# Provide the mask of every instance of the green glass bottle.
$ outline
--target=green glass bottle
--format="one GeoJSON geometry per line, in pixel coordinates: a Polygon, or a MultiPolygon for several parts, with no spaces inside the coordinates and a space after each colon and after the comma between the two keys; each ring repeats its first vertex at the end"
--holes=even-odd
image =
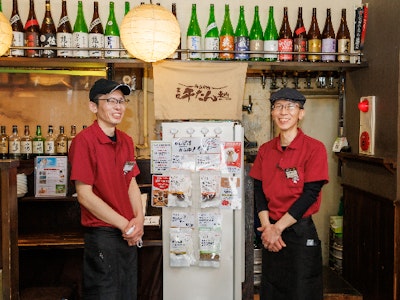
{"type": "MultiPolygon", "coordinates": [[[[132,57],[128,51],[127,50],[123,50],[122,52],[121,50],[120,57],[123,58],[132,58],[132,57]]],[[[125,11],[124,16],[128,15],[127,14],[130,10],[130,3],[129,1],[125,1],[125,11]]],[[[122,41],[120,42],[121,44],[121,48],[122,48],[126,49],[125,48],[123,45],[122,41]]]]}
{"type": "Polygon", "coordinates": [[[35,137],[33,139],[33,143],[32,141],[33,147],[33,155],[35,156],[39,156],[44,154],[44,144],[45,138],[42,136],[41,127],[40,125],[37,125],[35,137]]]}
{"type": "Polygon", "coordinates": [[[0,12],[2,12],[2,7],[1,0],[0,1],[0,12]]]}
{"type": "MultiPolygon", "coordinates": [[[[225,3],[225,9],[224,20],[221,28],[220,35],[220,45],[219,47],[220,51],[234,51],[235,47],[235,45],[234,40],[235,36],[230,18],[230,14],[229,5],[225,3]]],[[[221,52],[219,58],[222,60],[230,60],[234,59],[234,53],[221,52]]]]}
{"type": "Polygon", "coordinates": [[[108,19],[105,30],[105,37],[104,48],[106,49],[104,54],[105,58],[116,58],[120,57],[120,53],[119,51],[111,50],[106,50],[109,49],[119,49],[120,47],[120,35],[118,25],[115,17],[114,6],[114,2],[111,1],[109,4],[109,14],[108,19]]]}
{"type": "MultiPolygon", "coordinates": [[[[269,51],[274,52],[278,51],[278,34],[274,18],[274,7],[270,5],[269,10],[269,14],[268,21],[264,35],[264,51],[269,51]]],[[[265,54],[263,58],[267,61],[276,61],[278,56],[276,55],[278,54],[265,54]]]]}
{"type": "MultiPolygon", "coordinates": [[[[263,32],[260,21],[259,16],[259,7],[255,5],[254,12],[254,18],[252,26],[250,32],[250,51],[263,51],[264,49],[263,32]]],[[[262,53],[256,54],[250,54],[250,60],[255,61],[262,61],[263,59],[263,55],[262,53]]]]}
{"type": "MultiPolygon", "coordinates": [[[[215,20],[214,5],[215,4],[210,4],[209,18],[206,30],[204,42],[204,49],[207,50],[219,50],[219,33],[217,25],[215,20]]],[[[208,60],[217,60],[219,55],[218,56],[218,52],[208,52],[210,53],[205,53],[205,59],[208,60]]]]}
{"type": "MultiPolygon", "coordinates": [[[[88,48],[88,28],[85,19],[83,9],[82,1],[78,1],[78,11],[76,21],[74,25],[73,32],[73,47],[76,48],[88,48]]],[[[73,56],[76,57],[88,57],[89,53],[88,54],[88,50],[74,50],[73,56]]]]}
{"type": "MultiPolygon", "coordinates": [[[[244,6],[240,6],[240,11],[239,18],[235,33],[235,51],[249,51],[250,49],[250,40],[248,30],[245,19],[244,12],[244,6]]],[[[249,54],[247,53],[235,53],[235,59],[238,60],[248,60],[249,58],[249,54]]]]}
{"type": "MultiPolygon", "coordinates": [[[[198,22],[196,8],[196,4],[192,4],[192,10],[190,22],[187,31],[187,46],[188,50],[201,50],[201,30],[198,22]]],[[[197,52],[190,52],[188,56],[189,59],[194,60],[200,60],[201,58],[201,53],[197,52]]]]}

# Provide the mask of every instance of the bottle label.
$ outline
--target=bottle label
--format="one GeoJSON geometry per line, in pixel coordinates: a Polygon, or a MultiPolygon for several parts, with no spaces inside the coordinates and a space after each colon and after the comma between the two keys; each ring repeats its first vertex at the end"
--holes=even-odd
{"type": "Polygon", "coordinates": [[[32,147],[32,141],[21,141],[21,154],[32,154],[33,148],[32,150],[33,145],[32,147]]]}
{"type": "MultiPolygon", "coordinates": [[[[332,38],[327,38],[322,40],[322,51],[323,53],[327,53],[331,52],[332,53],[336,52],[336,39],[332,38]]],[[[335,55],[322,55],[322,61],[326,62],[335,61],[335,55]]]]}
{"type": "MultiPolygon", "coordinates": [[[[104,37],[104,42],[105,40],[104,47],[107,49],[119,49],[120,47],[120,37],[118,36],[111,36],[107,35],[105,36],[104,37]]],[[[120,51],[111,50],[107,50],[106,52],[105,50],[104,56],[108,58],[118,58],[120,55],[120,51]]]]}
{"type": "Polygon", "coordinates": [[[58,25],[58,27],[59,27],[67,23],[68,21],[69,23],[69,19],[68,16],[63,16],[65,17],[60,18],[58,25]]]}
{"type": "MultiPolygon", "coordinates": [[[[98,48],[102,48],[104,45],[104,35],[100,33],[89,33],[88,38],[89,36],[89,48],[93,49],[98,48]]],[[[101,50],[90,50],[89,52],[89,56],[92,57],[102,57],[102,53],[103,54],[101,50]]]]}
{"type": "Polygon", "coordinates": [[[301,27],[296,29],[295,32],[296,35],[299,35],[306,32],[306,30],[304,26],[301,27]]]}
{"type": "MultiPolygon", "coordinates": [[[[217,37],[206,37],[204,41],[205,43],[205,50],[219,50],[219,38],[217,37]]],[[[213,60],[218,59],[218,53],[213,53],[209,52],[211,53],[205,53],[205,59],[209,60],[213,60]]]]}
{"type": "MultiPolygon", "coordinates": [[[[25,42],[24,32],[14,31],[12,33],[13,35],[12,46],[18,46],[23,47],[25,42]]],[[[20,49],[12,49],[10,53],[11,53],[11,56],[24,56],[24,50],[20,49]]]]}
{"type": "MultiPolygon", "coordinates": [[[[278,42],[278,51],[281,52],[292,52],[293,50],[293,40],[291,39],[279,39],[278,42]]],[[[279,60],[284,61],[292,61],[293,59],[293,55],[291,54],[279,54],[279,60]]]]}
{"type": "MultiPolygon", "coordinates": [[[[321,52],[322,42],[320,39],[309,39],[308,42],[308,52],[312,53],[313,52],[321,52]]],[[[307,56],[308,60],[313,62],[321,60],[321,55],[309,55],[307,56]]]]}
{"type": "MultiPolygon", "coordinates": [[[[74,32],[73,35],[72,43],[74,48],[88,48],[88,33],[84,32],[74,32]]],[[[73,56],[76,57],[88,57],[89,54],[87,50],[74,50],[73,52],[73,56]]]]}
{"type": "Polygon", "coordinates": [[[55,145],[54,141],[45,141],[45,154],[47,154],[52,155],[50,154],[55,154],[55,145]]]}
{"type": "MultiPolygon", "coordinates": [[[[221,51],[223,50],[230,51],[234,51],[235,47],[234,38],[235,37],[230,35],[220,36],[220,47],[219,47],[221,51]]],[[[234,58],[234,53],[220,53],[220,59],[227,60],[235,59],[234,58]]]]}
{"type": "Polygon", "coordinates": [[[9,145],[8,144],[8,140],[4,139],[5,140],[1,140],[0,143],[0,153],[3,154],[7,154],[8,152],[9,145]]]}
{"type": "MultiPolygon", "coordinates": [[[[306,52],[307,50],[307,40],[304,38],[295,38],[294,40],[293,47],[293,51],[296,52],[306,52]]],[[[298,55],[294,55],[294,60],[297,61],[302,61],[306,60],[306,55],[304,54],[300,54],[298,55]]]]}
{"type": "MultiPolygon", "coordinates": [[[[250,50],[253,51],[263,51],[264,49],[264,41],[262,40],[250,40],[250,50]]],[[[250,54],[250,58],[262,58],[263,56],[263,54],[261,53],[259,54],[250,54]]]]}
{"type": "Polygon", "coordinates": [[[38,154],[40,155],[44,153],[44,144],[42,140],[38,140],[40,141],[33,141],[32,144],[33,148],[33,152],[34,154],[38,154]]]}
{"type": "MultiPolygon", "coordinates": [[[[235,51],[249,51],[250,46],[250,42],[249,37],[243,36],[237,36],[239,37],[235,37],[235,51]]],[[[249,58],[249,54],[247,53],[235,53],[235,59],[238,60],[248,60],[249,58]]]]}
{"type": "MultiPolygon", "coordinates": [[[[57,47],[60,48],[71,48],[72,46],[72,33],[60,32],[56,34],[57,42],[57,47]]],[[[60,49],[62,50],[57,50],[57,56],[62,57],[71,57],[74,55],[73,54],[72,50],[68,50],[60,49]]]]}
{"type": "MultiPolygon", "coordinates": [[[[36,32],[27,32],[25,33],[26,45],[28,47],[38,47],[39,45],[39,34],[36,32]]],[[[29,57],[39,57],[39,50],[37,50],[33,49],[33,50],[30,49],[26,51],[26,56],[29,57]]]]}
{"type": "MultiPolygon", "coordinates": [[[[338,49],[338,53],[349,53],[350,51],[350,40],[348,39],[338,39],[337,43],[338,49]]],[[[348,55],[338,55],[338,61],[342,62],[346,62],[350,61],[350,56],[348,55]]]]}
{"type": "Polygon", "coordinates": [[[44,47],[44,50],[42,52],[42,56],[45,57],[54,57],[56,56],[56,52],[55,50],[45,49],[47,47],[56,47],[57,43],[56,38],[56,34],[51,33],[48,33],[40,35],[40,39],[41,47],[44,47]]]}
{"type": "Polygon", "coordinates": [[[20,154],[21,152],[21,147],[20,140],[14,140],[9,142],[9,153],[12,154],[20,154]]]}
{"type": "Polygon", "coordinates": [[[67,152],[67,141],[62,140],[62,141],[57,142],[57,146],[56,150],[57,154],[66,154],[67,152]]]}
{"type": "MultiPolygon", "coordinates": [[[[188,36],[187,39],[187,46],[188,50],[201,50],[201,37],[199,36],[188,36]]],[[[197,52],[193,52],[189,53],[189,59],[195,59],[193,60],[201,59],[201,53],[197,52]]]]}
{"type": "Polygon", "coordinates": [[[206,27],[206,36],[208,33],[209,32],[213,29],[218,27],[217,26],[215,22],[211,23],[206,27]]]}
{"type": "Polygon", "coordinates": [[[89,29],[89,31],[92,31],[93,28],[99,24],[101,24],[101,22],[100,18],[97,18],[91,22],[89,29]]]}
{"type": "MultiPolygon", "coordinates": [[[[264,43],[264,51],[269,51],[274,52],[278,51],[278,41],[276,40],[265,40],[264,43]]],[[[264,54],[264,58],[269,59],[267,60],[273,61],[277,60],[278,55],[276,54],[264,54]]]]}
{"type": "Polygon", "coordinates": [[[32,26],[39,26],[39,24],[37,20],[38,19],[29,19],[31,20],[27,20],[25,27],[25,30],[32,26]]]}
{"type": "Polygon", "coordinates": [[[13,16],[10,18],[10,24],[12,25],[20,20],[21,20],[19,15],[17,14],[13,16]]]}

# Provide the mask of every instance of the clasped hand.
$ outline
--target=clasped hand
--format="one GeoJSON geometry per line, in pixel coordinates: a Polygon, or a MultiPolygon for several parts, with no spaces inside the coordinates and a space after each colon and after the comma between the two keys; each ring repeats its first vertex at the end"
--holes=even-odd
{"type": "Polygon", "coordinates": [[[275,252],[279,252],[283,247],[287,247],[281,236],[281,230],[274,224],[267,224],[256,229],[261,232],[262,232],[261,238],[264,248],[270,251],[275,252]]]}

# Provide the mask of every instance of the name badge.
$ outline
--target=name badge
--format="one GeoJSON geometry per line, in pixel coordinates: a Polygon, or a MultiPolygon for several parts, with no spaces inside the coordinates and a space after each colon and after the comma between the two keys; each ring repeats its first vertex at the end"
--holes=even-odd
{"type": "Polygon", "coordinates": [[[124,166],[123,170],[124,174],[126,174],[131,171],[132,171],[132,170],[134,167],[136,163],[135,161],[127,161],[124,166]]]}
{"type": "Polygon", "coordinates": [[[293,183],[297,183],[299,180],[299,176],[296,168],[289,168],[285,169],[286,178],[291,179],[292,179],[293,183]]]}

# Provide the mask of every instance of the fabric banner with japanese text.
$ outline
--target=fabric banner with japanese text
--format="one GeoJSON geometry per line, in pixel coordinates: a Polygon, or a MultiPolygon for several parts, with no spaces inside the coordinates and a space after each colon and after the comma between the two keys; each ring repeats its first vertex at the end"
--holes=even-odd
{"type": "Polygon", "coordinates": [[[158,120],[174,120],[189,119],[193,120],[197,119],[202,120],[208,119],[217,120],[242,120],[242,107],[247,67],[247,63],[241,62],[205,62],[163,61],[153,64],[154,86],[154,95],[155,117],[158,120]]]}

